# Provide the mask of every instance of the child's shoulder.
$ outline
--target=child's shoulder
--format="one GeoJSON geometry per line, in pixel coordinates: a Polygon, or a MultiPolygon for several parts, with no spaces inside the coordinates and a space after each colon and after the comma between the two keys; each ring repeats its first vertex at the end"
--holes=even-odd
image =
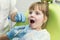
{"type": "Polygon", "coordinates": [[[48,34],[50,33],[46,30],[48,29],[43,29],[42,32],[48,34]]]}
{"type": "Polygon", "coordinates": [[[37,36],[48,36],[49,37],[50,36],[49,32],[45,29],[43,29],[39,31],[34,30],[32,33],[34,34],[32,35],[36,35],[37,33],[37,36]]]}
{"type": "Polygon", "coordinates": [[[48,29],[43,29],[41,32],[41,34],[46,36],[50,36],[50,33],[46,30],[48,29]]]}

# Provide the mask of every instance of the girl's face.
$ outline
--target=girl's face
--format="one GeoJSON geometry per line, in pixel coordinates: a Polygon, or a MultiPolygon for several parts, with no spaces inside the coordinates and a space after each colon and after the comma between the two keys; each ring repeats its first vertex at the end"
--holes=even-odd
{"type": "Polygon", "coordinates": [[[42,24],[43,25],[45,18],[43,12],[38,9],[38,7],[37,7],[33,10],[31,10],[30,9],[28,18],[30,26],[32,29],[38,29],[36,30],[41,29],[42,24]]]}

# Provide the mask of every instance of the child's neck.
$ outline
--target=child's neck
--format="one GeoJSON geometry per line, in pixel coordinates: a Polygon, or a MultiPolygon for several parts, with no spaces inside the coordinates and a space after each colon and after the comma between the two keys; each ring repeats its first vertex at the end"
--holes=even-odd
{"type": "Polygon", "coordinates": [[[41,31],[43,29],[39,28],[32,28],[32,30],[41,31]]]}
{"type": "Polygon", "coordinates": [[[41,28],[36,28],[35,30],[39,31],[43,30],[41,28]]]}

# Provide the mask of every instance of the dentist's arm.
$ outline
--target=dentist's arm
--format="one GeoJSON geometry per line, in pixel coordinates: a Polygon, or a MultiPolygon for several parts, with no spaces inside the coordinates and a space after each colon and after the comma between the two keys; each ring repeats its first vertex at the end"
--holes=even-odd
{"type": "Polygon", "coordinates": [[[24,36],[29,28],[29,25],[25,25],[27,26],[18,26],[14,28],[13,27],[10,31],[3,35],[0,35],[0,40],[9,40],[14,38],[15,37],[19,37],[20,38],[24,36]],[[20,31],[19,32],[19,30],[20,30],[20,31]]]}
{"type": "MultiPolygon", "coordinates": [[[[14,38],[15,32],[14,30],[17,30],[14,28],[13,27],[10,31],[5,34],[1,34],[0,36],[0,40],[9,40],[13,38],[14,38]]],[[[18,27],[18,29],[19,29],[19,28],[18,27]]]]}
{"type": "Polygon", "coordinates": [[[0,35],[0,40],[9,40],[9,39],[6,34],[2,34],[4,35],[0,35]]]}
{"type": "Polygon", "coordinates": [[[17,16],[17,12],[12,12],[14,13],[10,14],[10,17],[11,21],[16,22],[15,19],[16,14],[17,16]]]}
{"type": "Polygon", "coordinates": [[[26,28],[23,26],[18,26],[14,28],[13,28],[8,32],[6,34],[0,35],[0,40],[9,40],[14,38],[15,37],[22,37],[22,33],[24,35],[26,32],[21,31],[26,28]],[[22,30],[19,32],[17,31],[22,30]],[[18,32],[18,33],[17,34],[17,32],[18,32]]]}

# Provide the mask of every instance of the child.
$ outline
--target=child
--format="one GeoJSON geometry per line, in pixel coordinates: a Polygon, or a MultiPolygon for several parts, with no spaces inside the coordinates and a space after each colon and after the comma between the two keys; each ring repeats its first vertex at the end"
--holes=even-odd
{"type": "Polygon", "coordinates": [[[16,37],[20,38],[17,40],[50,40],[50,36],[46,29],[44,29],[45,27],[46,21],[47,23],[48,17],[47,8],[48,8],[46,4],[44,3],[46,2],[35,2],[37,3],[33,3],[30,7],[29,10],[29,14],[28,19],[29,21],[29,25],[25,26],[18,27],[14,28],[10,31],[3,37],[4,36],[0,37],[1,40],[4,38],[4,40],[6,39],[7,40],[11,39],[15,37],[16,37]],[[20,30],[21,29],[23,31],[18,32],[16,32],[20,30]],[[17,33],[17,34],[16,35],[16,33],[17,33]]]}
{"type": "Polygon", "coordinates": [[[26,33],[23,38],[20,39],[22,40],[50,40],[50,36],[46,29],[44,29],[45,26],[44,25],[46,24],[48,17],[47,10],[45,10],[49,7],[46,6],[45,2],[37,2],[33,4],[32,4],[29,9],[29,17],[28,15],[29,25],[30,29],[27,31],[27,35],[26,33]],[[46,8],[46,7],[47,7],[47,8],[46,8]]]}

